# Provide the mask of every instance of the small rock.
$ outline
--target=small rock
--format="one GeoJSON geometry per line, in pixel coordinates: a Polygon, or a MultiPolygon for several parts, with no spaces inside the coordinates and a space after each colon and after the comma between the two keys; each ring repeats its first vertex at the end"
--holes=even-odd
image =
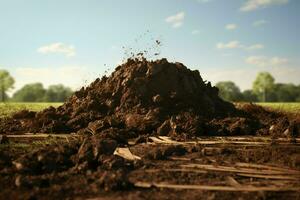
{"type": "Polygon", "coordinates": [[[15,185],[18,187],[22,186],[21,185],[21,176],[17,176],[15,180],[15,185]]]}
{"type": "Polygon", "coordinates": [[[170,120],[170,125],[172,130],[176,130],[177,128],[176,117],[172,116],[170,120]]]}
{"type": "Polygon", "coordinates": [[[286,129],[283,134],[285,135],[283,136],[289,137],[290,135],[290,130],[288,129],[286,129]]]}
{"type": "Polygon", "coordinates": [[[152,100],[153,102],[158,104],[162,102],[163,99],[162,98],[159,94],[154,96],[153,95],[152,100]]]}
{"type": "Polygon", "coordinates": [[[22,163],[15,161],[12,162],[12,163],[15,167],[16,169],[20,171],[21,169],[22,171],[24,167],[22,163]]]}
{"type": "Polygon", "coordinates": [[[270,132],[274,130],[275,129],[275,125],[271,125],[273,126],[270,126],[269,130],[270,132]]]}

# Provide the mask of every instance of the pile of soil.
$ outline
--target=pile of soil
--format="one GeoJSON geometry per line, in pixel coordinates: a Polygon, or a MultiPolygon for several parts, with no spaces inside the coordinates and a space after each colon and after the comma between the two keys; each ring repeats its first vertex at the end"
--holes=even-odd
{"type": "MultiPolygon", "coordinates": [[[[268,134],[272,122],[283,117],[275,114],[269,114],[263,109],[254,105],[246,106],[246,109],[236,109],[234,105],[221,99],[218,95],[218,89],[211,86],[210,82],[206,83],[201,77],[199,71],[189,69],[180,63],[170,63],[165,59],[154,61],[148,61],[143,58],[134,58],[119,66],[115,70],[109,77],[98,78],[86,88],[82,88],[78,91],[61,106],[57,108],[51,107],[41,112],[36,113],[25,110],[15,114],[12,118],[2,120],[0,126],[0,133],[23,133],[27,132],[36,133],[70,133],[75,132],[85,134],[98,134],[113,129],[117,132],[123,131],[134,136],[146,134],[153,134],[190,137],[202,135],[246,135],[259,133],[268,134]]],[[[282,128],[286,130],[273,129],[283,132],[290,128],[289,132],[297,135],[299,131],[299,123],[292,123],[286,118],[282,128]]]]}
{"type": "MultiPolygon", "coordinates": [[[[299,169],[299,145],[290,143],[281,145],[253,146],[246,144],[219,144],[212,141],[206,144],[178,142],[187,139],[192,139],[199,136],[226,135],[256,135],[289,136],[293,139],[300,132],[300,120],[296,117],[263,109],[262,107],[251,104],[234,105],[219,98],[218,89],[203,81],[199,72],[190,70],[181,63],[170,63],[165,59],[150,61],[143,59],[129,59],[125,64],[118,66],[111,76],[95,80],[91,85],[78,91],[61,106],[57,108],[51,107],[40,112],[23,111],[15,113],[12,117],[0,120],[0,133],[8,134],[33,133],[78,133],[73,141],[72,134],[66,142],[47,145],[37,149],[11,148],[7,137],[1,137],[0,162],[0,199],[19,199],[20,195],[25,199],[85,199],[91,197],[107,197],[106,199],[142,199],[168,199],[172,197],[186,199],[231,199],[235,197],[246,199],[255,199],[279,197],[294,199],[299,198],[299,193],[256,192],[254,197],[245,192],[203,191],[195,191],[192,196],[189,190],[176,190],[156,188],[151,186],[147,189],[137,185],[139,181],[156,182],[168,182],[172,184],[194,184],[223,185],[226,180],[232,176],[245,185],[249,184],[249,178],[242,178],[229,172],[202,172],[198,174],[180,166],[186,164],[204,164],[208,166],[223,165],[228,168],[235,163],[246,162],[257,164],[278,164],[299,169]],[[146,144],[151,139],[150,135],[154,138],[161,136],[170,136],[177,141],[172,145],[146,144]],[[140,158],[131,160],[115,154],[116,148],[127,148],[140,158]]],[[[299,187],[298,183],[291,181],[285,185],[299,187]]],[[[261,181],[259,185],[267,185],[271,183],[261,181]]],[[[250,186],[256,183],[251,177],[250,186]]]]}

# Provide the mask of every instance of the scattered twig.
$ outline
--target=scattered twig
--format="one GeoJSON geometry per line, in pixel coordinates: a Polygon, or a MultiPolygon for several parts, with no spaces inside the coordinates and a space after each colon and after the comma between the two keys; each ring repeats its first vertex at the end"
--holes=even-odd
{"type": "Polygon", "coordinates": [[[135,187],[142,188],[152,188],[150,187],[162,188],[175,189],[184,190],[188,189],[189,190],[200,190],[219,191],[245,191],[249,192],[268,191],[300,191],[300,187],[281,187],[267,186],[263,187],[245,186],[238,187],[226,186],[221,186],[201,185],[187,185],[177,184],[159,183],[141,182],[138,182],[134,183],[135,187]]]}

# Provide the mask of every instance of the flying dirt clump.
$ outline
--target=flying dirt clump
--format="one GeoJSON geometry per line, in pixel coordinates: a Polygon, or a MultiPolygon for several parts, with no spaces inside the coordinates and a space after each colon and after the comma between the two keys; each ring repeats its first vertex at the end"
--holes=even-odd
{"type": "Polygon", "coordinates": [[[110,128],[124,129],[142,133],[150,133],[157,130],[163,135],[167,135],[172,132],[184,132],[195,133],[203,129],[203,123],[210,119],[229,116],[234,114],[236,110],[232,104],[224,101],[218,97],[218,89],[210,84],[202,80],[199,71],[192,71],[180,63],[170,63],[165,59],[154,61],[148,61],[142,57],[138,59],[128,59],[126,63],[118,66],[112,74],[108,77],[105,76],[97,79],[87,87],[79,90],[61,106],[57,108],[51,107],[40,112],[36,113],[24,111],[15,114],[11,119],[7,119],[1,123],[0,132],[34,132],[57,133],[73,132],[90,133],[94,134],[110,128]]]}

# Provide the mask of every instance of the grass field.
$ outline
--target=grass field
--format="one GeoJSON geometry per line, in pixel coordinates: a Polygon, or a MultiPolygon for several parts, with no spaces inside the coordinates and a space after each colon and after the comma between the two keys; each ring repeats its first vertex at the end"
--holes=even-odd
{"type": "MultiPolygon", "coordinates": [[[[48,107],[51,106],[57,107],[61,105],[63,103],[0,103],[0,117],[4,117],[8,116],[17,111],[25,109],[33,111],[39,111],[48,107]]],[[[300,113],[300,103],[258,103],[258,105],[281,111],[288,112],[296,113],[300,113]]]]}
{"type": "Polygon", "coordinates": [[[63,103],[0,103],[0,117],[6,117],[18,111],[26,109],[28,110],[35,111],[39,111],[44,109],[50,106],[58,107],[63,103]]]}
{"type": "Polygon", "coordinates": [[[267,107],[272,109],[281,111],[285,112],[298,113],[296,114],[300,113],[300,103],[258,103],[258,105],[260,105],[264,107],[267,107]]]}

